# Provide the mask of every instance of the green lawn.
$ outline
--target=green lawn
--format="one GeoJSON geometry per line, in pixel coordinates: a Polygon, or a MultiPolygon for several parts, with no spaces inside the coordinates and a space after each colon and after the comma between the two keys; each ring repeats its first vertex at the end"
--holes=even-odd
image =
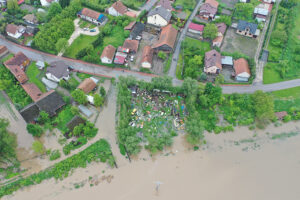
{"type": "Polygon", "coordinates": [[[130,7],[133,6],[136,8],[137,8],[141,7],[145,2],[146,4],[146,1],[140,0],[122,0],[123,3],[130,7]]]}
{"type": "Polygon", "coordinates": [[[196,0],[176,0],[174,4],[172,5],[176,7],[178,5],[180,5],[184,7],[184,9],[190,10],[191,11],[195,8],[196,4],[196,0]]]}
{"type": "Polygon", "coordinates": [[[177,63],[176,72],[176,78],[180,80],[184,79],[183,78],[182,76],[183,64],[182,54],[179,54],[179,58],[177,63]]]}
{"type": "Polygon", "coordinates": [[[273,63],[266,63],[268,64],[264,67],[263,78],[263,82],[264,84],[268,84],[275,83],[283,81],[283,80],[278,71],[276,71],[276,62],[275,64],[273,63]]]}
{"type": "Polygon", "coordinates": [[[14,54],[11,54],[11,53],[5,57],[1,59],[1,63],[3,63],[8,60],[14,56],[14,54]]]}
{"type": "Polygon", "coordinates": [[[290,108],[293,107],[300,109],[300,87],[293,87],[295,88],[291,88],[283,90],[275,91],[270,94],[272,94],[274,98],[275,110],[276,112],[281,111],[289,111],[290,108]]]}
{"type": "Polygon", "coordinates": [[[38,78],[41,72],[36,66],[36,64],[37,63],[33,62],[27,67],[26,71],[27,77],[28,75],[29,81],[30,83],[34,83],[42,92],[46,92],[47,91],[45,85],[41,82],[39,78],[38,78]]]}
{"type": "Polygon", "coordinates": [[[82,80],[84,80],[84,79],[92,77],[92,75],[83,73],[79,73],[75,74],[78,75],[76,76],[82,80]]]}
{"type": "Polygon", "coordinates": [[[97,39],[97,36],[93,36],[81,35],[79,37],[75,39],[71,45],[72,46],[69,46],[64,54],[64,55],[68,57],[75,58],[76,54],[82,49],[86,47],[90,44],[97,39]]]}

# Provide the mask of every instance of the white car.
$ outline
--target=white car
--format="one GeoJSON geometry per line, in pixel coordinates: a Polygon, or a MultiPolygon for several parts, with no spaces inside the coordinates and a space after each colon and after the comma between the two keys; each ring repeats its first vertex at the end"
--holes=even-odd
{"type": "Polygon", "coordinates": [[[90,29],[88,28],[83,28],[84,31],[88,31],[90,29]]]}
{"type": "Polygon", "coordinates": [[[130,61],[133,62],[134,58],[133,54],[130,58],[130,61]]]}
{"type": "Polygon", "coordinates": [[[141,40],[143,38],[141,36],[137,36],[136,39],[137,40],[141,40]]]}

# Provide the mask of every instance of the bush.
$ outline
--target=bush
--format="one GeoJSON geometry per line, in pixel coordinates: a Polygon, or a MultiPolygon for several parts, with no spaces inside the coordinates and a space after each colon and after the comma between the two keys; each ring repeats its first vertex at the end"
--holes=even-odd
{"type": "Polygon", "coordinates": [[[52,161],[60,158],[61,156],[60,152],[58,151],[60,150],[55,150],[50,153],[50,158],[49,156],[50,161],[52,161]]]}
{"type": "Polygon", "coordinates": [[[100,95],[104,98],[106,95],[106,91],[104,87],[102,85],[100,88],[100,95]]]}
{"type": "Polygon", "coordinates": [[[43,134],[43,130],[41,126],[37,124],[27,124],[27,128],[26,126],[27,131],[35,137],[39,137],[43,134]]]}
{"type": "Polygon", "coordinates": [[[45,149],[43,145],[40,141],[34,141],[32,145],[32,147],[33,151],[40,154],[44,154],[45,153],[45,149]]]}
{"type": "Polygon", "coordinates": [[[287,115],[283,118],[283,122],[286,122],[284,123],[291,121],[292,119],[291,115],[287,115]]]}

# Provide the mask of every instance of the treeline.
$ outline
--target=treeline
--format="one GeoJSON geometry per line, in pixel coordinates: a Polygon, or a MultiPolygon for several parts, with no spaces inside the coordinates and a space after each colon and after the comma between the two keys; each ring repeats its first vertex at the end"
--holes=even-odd
{"type": "Polygon", "coordinates": [[[105,139],[101,139],[88,147],[84,150],[79,153],[72,156],[56,164],[52,167],[35,174],[33,174],[25,178],[21,178],[4,186],[0,188],[0,197],[11,194],[21,188],[28,186],[41,183],[43,181],[51,178],[60,179],[66,178],[70,173],[74,169],[81,167],[81,168],[85,168],[88,163],[94,162],[100,162],[107,163],[111,166],[113,166],[115,161],[111,151],[109,143],[105,139]]]}
{"type": "Polygon", "coordinates": [[[69,39],[69,38],[74,31],[75,29],[73,21],[76,17],[76,13],[82,9],[81,3],[78,1],[72,1],[70,5],[62,10],[60,13],[55,13],[50,21],[42,26],[41,26],[40,30],[36,35],[33,42],[32,46],[46,52],[55,54],[59,52],[57,50],[56,47],[56,43],[57,43],[59,39],[64,38],[69,39]]]}

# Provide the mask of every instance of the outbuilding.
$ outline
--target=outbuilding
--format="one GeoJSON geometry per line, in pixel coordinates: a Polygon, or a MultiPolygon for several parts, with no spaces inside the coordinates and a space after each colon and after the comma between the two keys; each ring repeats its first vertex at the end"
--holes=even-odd
{"type": "Polygon", "coordinates": [[[250,69],[248,64],[247,60],[243,58],[240,58],[234,61],[234,63],[235,77],[236,81],[243,82],[248,82],[249,79],[251,75],[250,69]]]}

